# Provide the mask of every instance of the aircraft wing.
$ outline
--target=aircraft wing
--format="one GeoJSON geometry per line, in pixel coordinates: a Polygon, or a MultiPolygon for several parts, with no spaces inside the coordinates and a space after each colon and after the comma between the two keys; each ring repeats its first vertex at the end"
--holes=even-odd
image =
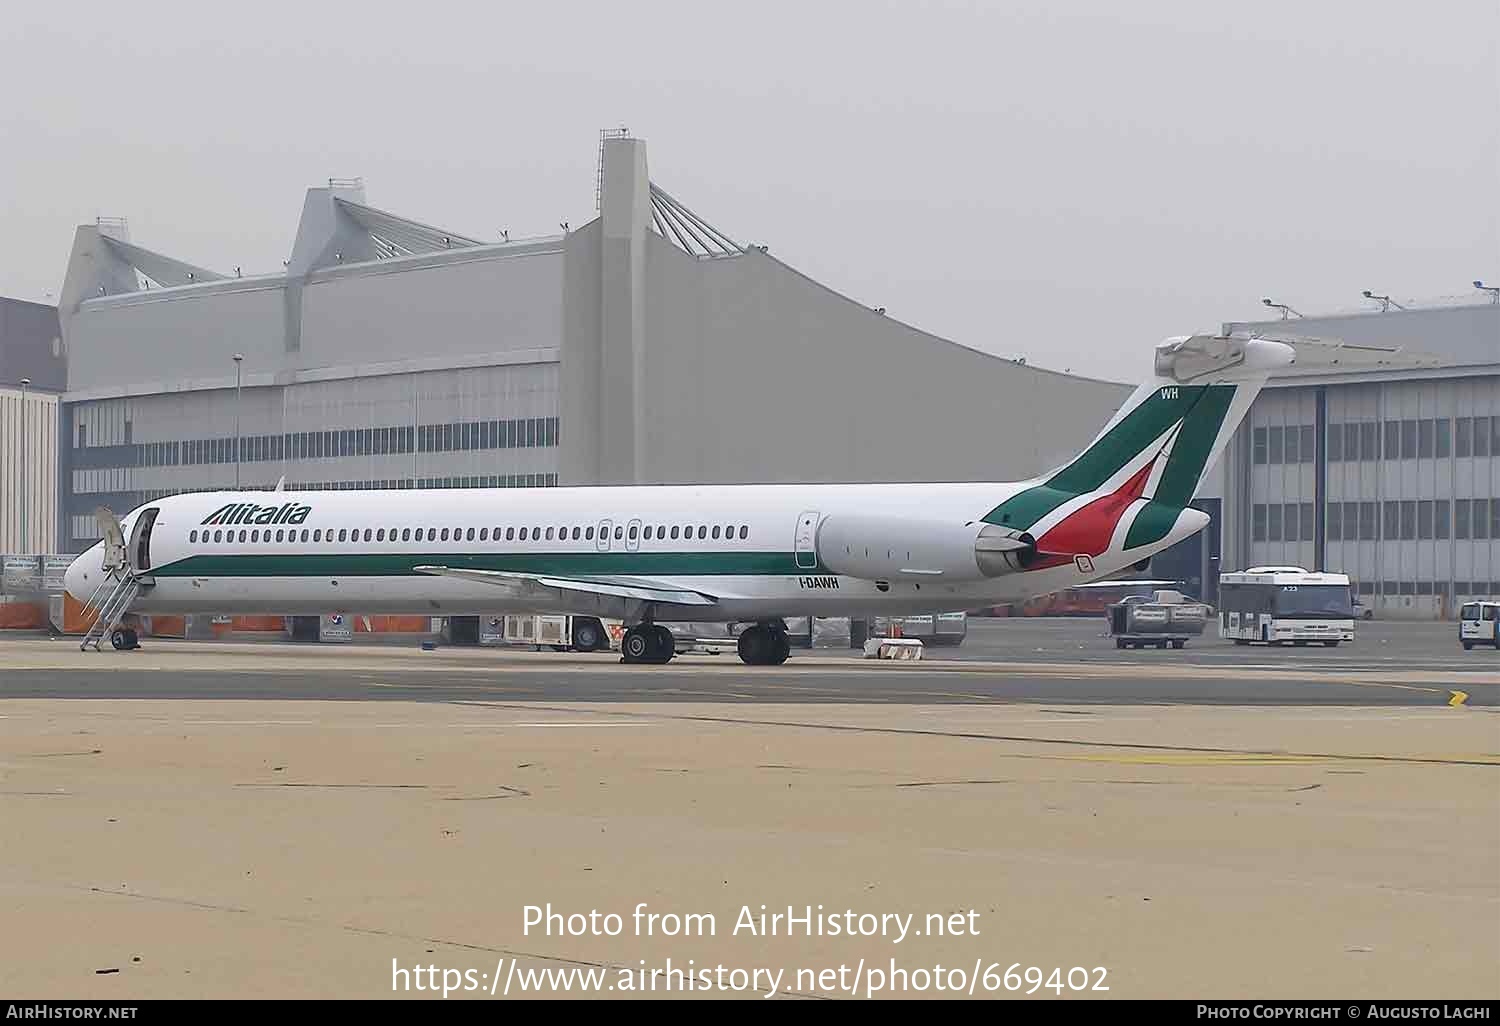
{"type": "Polygon", "coordinates": [[[425,565],[413,567],[416,572],[479,582],[523,592],[530,587],[559,590],[669,604],[706,606],[715,604],[717,597],[699,591],[682,589],[647,579],[625,578],[577,578],[477,569],[425,565]]]}

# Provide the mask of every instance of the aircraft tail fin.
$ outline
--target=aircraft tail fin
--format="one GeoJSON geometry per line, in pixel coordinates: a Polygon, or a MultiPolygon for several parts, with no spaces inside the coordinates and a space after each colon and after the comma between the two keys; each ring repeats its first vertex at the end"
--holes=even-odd
{"type": "Polygon", "coordinates": [[[986,514],[984,521],[1037,537],[1066,521],[1078,520],[1070,529],[1049,534],[1050,548],[1079,553],[1099,552],[1108,548],[1113,528],[1126,513],[1135,509],[1124,548],[1135,548],[1164,538],[1175,525],[1271,372],[1295,362],[1295,349],[1282,342],[1253,337],[1193,336],[1167,340],[1156,348],[1153,377],[1138,387],[1091,442],[1074,460],[1039,478],[986,514]]]}

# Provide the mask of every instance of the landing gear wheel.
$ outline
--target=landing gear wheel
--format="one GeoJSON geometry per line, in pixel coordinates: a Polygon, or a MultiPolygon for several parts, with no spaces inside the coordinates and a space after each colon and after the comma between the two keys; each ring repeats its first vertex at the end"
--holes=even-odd
{"type": "Polygon", "coordinates": [[[1161,641],[1156,643],[1156,647],[1160,650],[1166,650],[1168,643],[1167,641],[1161,641]]]}
{"type": "Polygon", "coordinates": [[[1336,648],[1340,644],[1340,640],[1326,640],[1322,642],[1325,647],[1332,648],[1336,648]]]}
{"type": "Polygon", "coordinates": [[[1172,649],[1183,649],[1185,646],[1185,640],[1173,640],[1172,643],[1172,649]]]}
{"type": "Polygon", "coordinates": [[[654,631],[648,626],[639,626],[628,629],[621,643],[622,661],[628,664],[646,663],[652,661],[650,657],[654,648],[654,631]]]}
{"type": "Polygon", "coordinates": [[[778,665],[786,661],[790,653],[790,640],[785,632],[763,624],[759,624],[742,631],[737,644],[738,654],[743,662],[750,665],[778,665]]]}
{"type": "Polygon", "coordinates": [[[772,629],[772,634],[775,641],[775,650],[772,662],[774,666],[785,662],[790,656],[791,646],[789,635],[786,631],[772,629]]]}
{"type": "Polygon", "coordinates": [[[1124,639],[1117,637],[1115,640],[1115,647],[1118,649],[1124,649],[1127,647],[1124,639]]]}
{"type": "Polygon", "coordinates": [[[1469,641],[1463,641],[1463,648],[1467,651],[1473,649],[1473,643],[1469,641]]]}
{"type": "Polygon", "coordinates": [[[652,629],[653,641],[649,661],[658,664],[664,664],[670,661],[675,655],[675,639],[669,629],[656,624],[652,629]]]}
{"type": "Polygon", "coordinates": [[[127,640],[127,632],[122,629],[117,629],[111,632],[110,639],[113,648],[117,650],[127,650],[130,646],[127,640]]]}

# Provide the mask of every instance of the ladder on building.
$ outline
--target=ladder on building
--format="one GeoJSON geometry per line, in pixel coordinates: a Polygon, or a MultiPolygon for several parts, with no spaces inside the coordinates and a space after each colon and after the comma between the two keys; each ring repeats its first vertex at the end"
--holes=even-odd
{"type": "Polygon", "coordinates": [[[98,611],[93,623],[89,628],[80,645],[80,651],[84,651],[92,643],[96,651],[100,651],[100,642],[118,627],[130,606],[141,590],[142,582],[139,577],[126,571],[118,577],[108,575],[83,608],[85,617],[89,609],[97,606],[98,611]]]}

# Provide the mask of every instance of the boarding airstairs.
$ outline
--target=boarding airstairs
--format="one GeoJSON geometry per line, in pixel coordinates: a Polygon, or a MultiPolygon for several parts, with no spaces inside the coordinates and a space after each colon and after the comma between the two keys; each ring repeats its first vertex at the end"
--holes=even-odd
{"type": "MultiPolygon", "coordinates": [[[[103,639],[108,637],[115,648],[136,648],[135,631],[127,629],[118,640],[114,636],[141,590],[155,583],[146,571],[137,569],[130,557],[132,548],[126,545],[120,520],[108,508],[100,507],[95,514],[103,536],[102,580],[84,605],[83,614],[86,618],[93,609],[95,616],[80,645],[81,652],[92,645],[97,652],[103,639]]],[[[137,520],[133,534],[139,534],[144,527],[149,532],[151,517],[137,520]]],[[[142,556],[142,563],[148,565],[148,560],[142,556]]]]}
{"type": "Polygon", "coordinates": [[[84,609],[85,617],[90,609],[97,608],[97,614],[80,645],[80,651],[86,650],[91,644],[97,652],[103,639],[110,636],[121,623],[130,606],[142,588],[142,579],[127,569],[118,576],[109,574],[90,598],[84,609]]]}

